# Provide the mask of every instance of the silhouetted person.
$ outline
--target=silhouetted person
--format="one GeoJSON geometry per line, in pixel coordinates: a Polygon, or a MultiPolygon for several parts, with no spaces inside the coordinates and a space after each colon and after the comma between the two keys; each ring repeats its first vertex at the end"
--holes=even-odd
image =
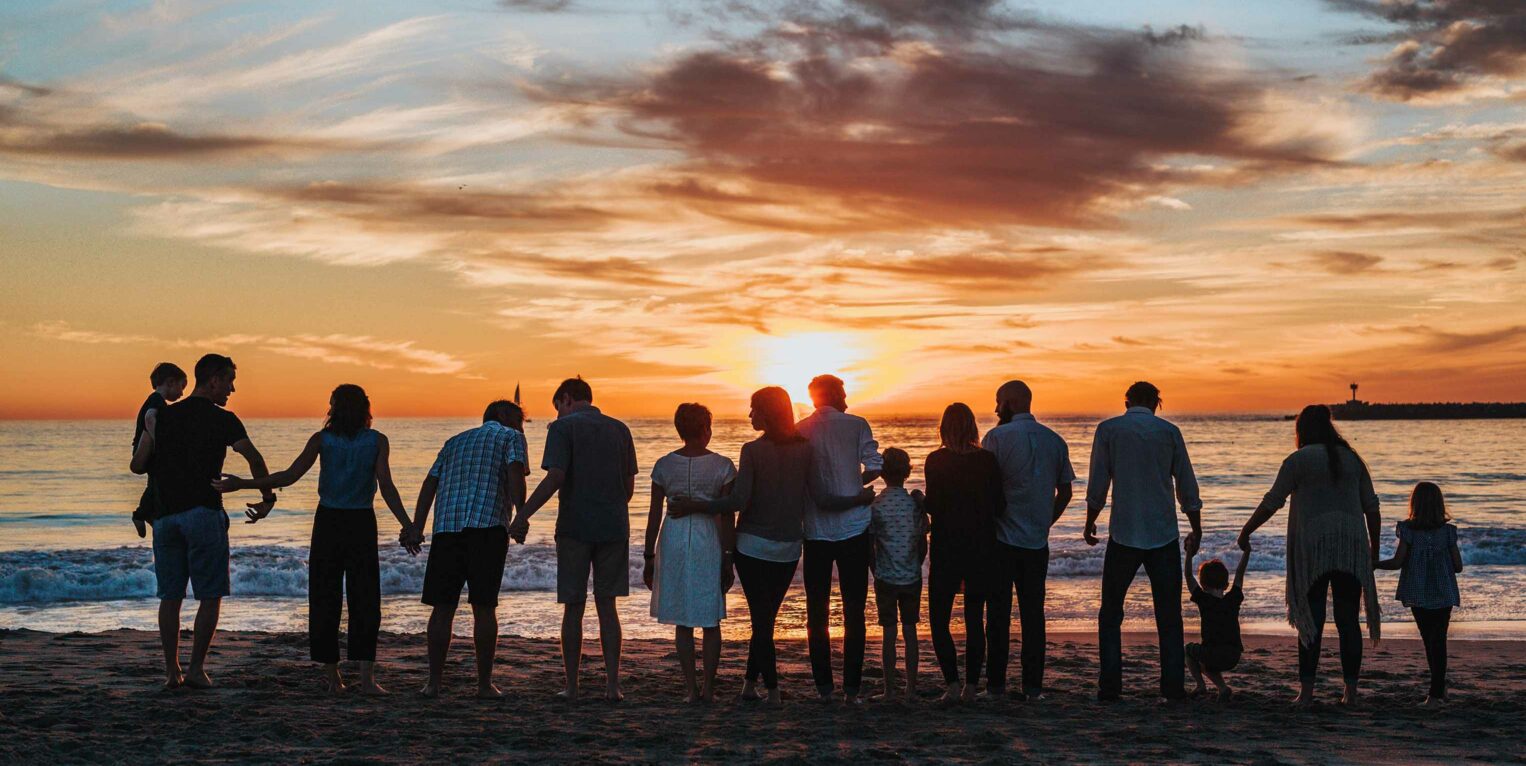
{"type": "MultiPolygon", "coordinates": [[[[220,493],[212,485],[221,475],[228,447],[247,459],[252,477],[265,478],[267,467],[238,417],[224,408],[235,387],[236,367],[229,357],[207,353],[194,367],[195,389],[183,402],[164,408],[140,437],[131,465],[133,473],[150,473],[158,499],[158,517],[154,522],[153,547],[159,609],[158,621],[166,671],[166,688],[185,685],[202,690],[214,686],[203,666],[220,617],[220,601],[230,593],[229,524],[220,493]],[[198,605],[189,670],[182,676],[178,654],[181,607],[189,581],[198,605]]],[[[270,513],[275,501],[274,493],[265,489],[261,502],[248,504],[246,523],[255,523],[270,513]]]]}
{"type": "Polygon", "coordinates": [[[1365,593],[1368,630],[1373,639],[1379,638],[1381,619],[1372,570],[1377,561],[1381,528],[1379,505],[1366,464],[1334,427],[1329,407],[1314,404],[1302,409],[1295,424],[1297,450],[1283,461],[1273,485],[1240,533],[1239,546],[1250,551],[1250,536],[1292,498],[1285,545],[1287,618],[1299,633],[1299,670],[1301,690],[1294,703],[1312,704],[1328,593],[1333,599],[1345,688],[1342,703],[1355,703],[1363,650],[1358,616],[1365,593]]]}
{"type": "Polygon", "coordinates": [[[1121,625],[1126,594],[1141,565],[1149,576],[1160,649],[1160,695],[1168,699],[1185,698],[1184,677],[1183,623],[1181,611],[1182,559],[1176,505],[1188,519],[1192,529],[1185,541],[1186,550],[1196,552],[1201,536],[1200,501],[1198,486],[1181,432],[1175,425],[1154,415],[1160,404],[1159,390],[1149,382],[1136,382],[1126,391],[1126,414],[1101,422],[1095,433],[1087,492],[1087,518],[1084,537],[1089,546],[1098,544],[1096,522],[1112,491],[1112,504],[1105,557],[1098,631],[1100,661],[1099,700],[1117,700],[1122,690],[1121,625]]]}
{"type": "Polygon", "coordinates": [[[980,435],[973,411],[961,402],[946,407],[939,425],[940,448],[928,456],[923,466],[926,483],[925,507],[931,519],[931,535],[928,595],[929,631],[947,689],[943,697],[944,702],[974,701],[987,651],[987,609],[991,624],[1001,621],[1002,614],[989,604],[1012,586],[1004,577],[997,556],[997,519],[1003,510],[1002,473],[995,454],[980,447],[980,435]],[[955,596],[962,590],[966,640],[966,675],[961,689],[957,650],[949,628],[955,596]]]}
{"type": "MultiPolygon", "coordinates": [[[[187,377],[183,370],[173,363],[161,362],[151,371],[150,380],[153,390],[140,407],[136,419],[132,448],[135,453],[145,430],[152,430],[158,412],[180,399],[188,382],[187,377]]],[[[139,538],[146,537],[147,529],[157,514],[157,496],[154,491],[152,474],[150,474],[138,505],[132,515],[132,521],[139,538]]]]}
{"type": "Polygon", "coordinates": [[[412,527],[390,471],[390,443],[385,435],[371,428],[372,418],[369,398],[360,386],[344,383],[333,390],[323,428],[311,435],[304,448],[287,469],[256,480],[227,475],[215,485],[223,493],[246,489],[271,490],[292,485],[301,479],[315,464],[321,462],[318,484],[319,504],[315,512],[309,554],[309,639],[312,660],[324,666],[324,687],[330,694],[347,690],[339,671],[339,629],[343,604],[348,600],[349,614],[347,645],[348,658],[359,663],[361,679],[358,689],[362,694],[386,694],[374,679],[374,665],[381,618],[380,568],[374,498],[378,490],[404,532],[412,527]]]}
{"type": "Polygon", "coordinates": [[[1031,415],[1032,392],[1023,381],[1015,380],[1003,384],[996,393],[996,410],[1000,423],[983,437],[982,446],[994,454],[1000,468],[1005,504],[997,519],[994,556],[1002,583],[990,595],[988,695],[1005,694],[1013,594],[1015,589],[1021,623],[1022,693],[1026,699],[1042,698],[1047,642],[1045,607],[1050,528],[1058,521],[1072,498],[1072,484],[1075,478],[1066,441],[1031,415]]]}
{"type": "Polygon", "coordinates": [[[400,536],[400,542],[411,552],[417,552],[423,540],[425,523],[434,507],[433,537],[424,574],[422,602],[432,607],[427,630],[429,680],[420,693],[426,697],[438,696],[462,587],[467,586],[474,620],[473,629],[479,698],[494,699],[503,695],[491,681],[498,631],[496,612],[510,535],[506,525],[510,510],[524,502],[527,453],[522,410],[511,401],[497,400],[486,407],[481,426],[459,433],[445,442],[421,487],[412,524],[400,536]]]}
{"type": "MultiPolygon", "coordinates": [[[[859,703],[866,634],[865,618],[872,540],[868,532],[871,516],[868,503],[837,512],[817,504],[805,515],[804,580],[807,596],[808,642],[814,680],[821,700],[831,701],[834,688],[829,629],[829,611],[833,569],[835,565],[843,610],[843,685],[846,702],[859,703]]],[[[848,414],[843,381],[832,375],[820,375],[812,380],[808,389],[816,410],[798,423],[799,430],[811,443],[819,496],[853,496],[878,477],[883,464],[869,424],[862,418],[848,414]]]]}
{"type": "Polygon", "coordinates": [[[619,679],[622,633],[615,599],[629,594],[629,503],[633,496],[637,464],[633,440],[626,424],[604,414],[594,406],[592,388],[579,377],[563,381],[552,398],[559,417],[549,425],[542,466],[547,472],[511,529],[521,541],[528,530],[528,521],[554,494],[559,493],[559,508],[555,533],[557,556],[557,601],[564,606],[561,635],[566,687],[559,695],[571,700],[577,697],[585,610],[591,572],[606,674],[606,698],[611,701],[623,700],[619,679]]]}

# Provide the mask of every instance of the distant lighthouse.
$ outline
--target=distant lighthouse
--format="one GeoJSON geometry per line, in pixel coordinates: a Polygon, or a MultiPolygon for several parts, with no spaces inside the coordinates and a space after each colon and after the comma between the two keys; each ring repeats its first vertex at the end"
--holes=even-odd
{"type": "Polygon", "coordinates": [[[1359,403],[1357,398],[1358,384],[1354,382],[1348,385],[1351,391],[1351,398],[1349,402],[1351,404],[1355,404],[1359,403]]]}

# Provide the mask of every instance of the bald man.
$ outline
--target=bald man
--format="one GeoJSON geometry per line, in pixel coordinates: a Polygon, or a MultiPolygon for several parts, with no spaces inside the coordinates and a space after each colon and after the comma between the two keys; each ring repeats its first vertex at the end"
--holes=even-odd
{"type": "Polygon", "coordinates": [[[997,521],[997,557],[1002,575],[989,601],[987,695],[1005,695],[1013,593],[1015,589],[1021,622],[1022,696],[1030,700],[1041,700],[1046,659],[1045,594],[1049,556],[1048,540],[1050,527],[1060,518],[1072,497],[1072,483],[1075,479],[1066,441],[1031,415],[1032,391],[1021,379],[1002,384],[996,394],[996,410],[1001,423],[986,434],[981,446],[995,454],[1002,473],[1006,509],[997,521]]]}

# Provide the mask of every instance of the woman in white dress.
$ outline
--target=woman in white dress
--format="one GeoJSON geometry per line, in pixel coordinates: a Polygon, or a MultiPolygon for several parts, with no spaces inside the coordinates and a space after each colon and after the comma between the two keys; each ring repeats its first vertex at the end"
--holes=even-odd
{"type": "Polygon", "coordinates": [[[712,413],[699,403],[679,405],[673,422],[685,446],[659,459],[652,470],[651,500],[645,545],[644,583],[653,591],[650,614],[662,624],[675,626],[675,639],[688,701],[712,701],[721,643],[719,624],[726,614],[726,593],[732,584],[733,517],[729,513],[664,518],[664,506],[674,501],[711,501],[727,495],[737,472],[731,459],[707,450],[712,434],[712,413]],[[703,628],[703,687],[696,683],[694,628],[703,628]]]}

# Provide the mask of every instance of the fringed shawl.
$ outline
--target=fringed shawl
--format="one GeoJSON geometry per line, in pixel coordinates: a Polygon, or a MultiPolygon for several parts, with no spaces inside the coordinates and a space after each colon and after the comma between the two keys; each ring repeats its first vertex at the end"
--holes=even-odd
{"type": "Polygon", "coordinates": [[[1308,645],[1315,632],[1308,592],[1317,579],[1332,572],[1343,572],[1355,577],[1362,587],[1369,636],[1376,641],[1381,634],[1381,616],[1375,584],[1365,512],[1376,512],[1379,503],[1366,467],[1355,454],[1342,449],[1340,480],[1332,479],[1324,445],[1312,445],[1296,451],[1284,461],[1271,491],[1264,498],[1262,507],[1279,508],[1291,497],[1286,543],[1286,597],[1289,623],[1297,629],[1301,642],[1308,645]]]}

